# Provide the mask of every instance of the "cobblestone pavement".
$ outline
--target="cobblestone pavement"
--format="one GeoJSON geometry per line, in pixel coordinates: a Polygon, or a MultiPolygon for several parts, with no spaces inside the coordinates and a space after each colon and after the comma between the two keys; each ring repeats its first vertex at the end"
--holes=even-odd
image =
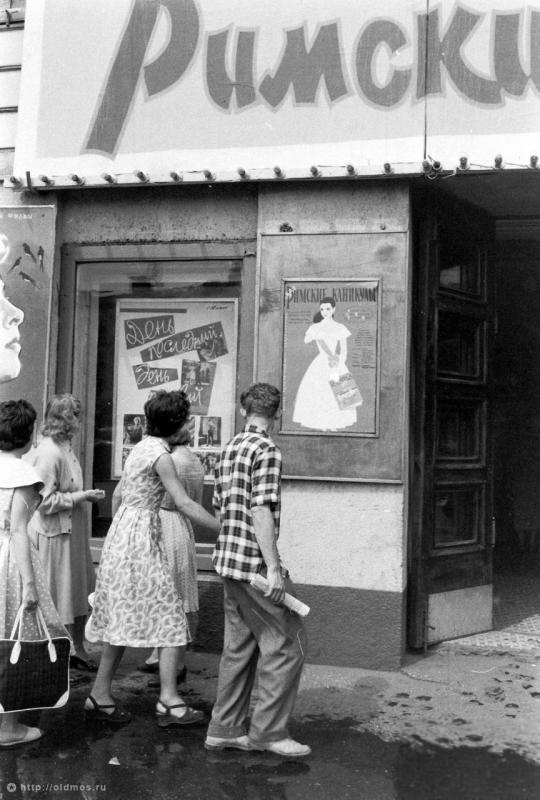
{"type": "Polygon", "coordinates": [[[493,630],[442,643],[435,648],[440,652],[450,652],[492,654],[526,654],[540,657],[540,553],[531,553],[529,559],[523,558],[515,570],[501,571],[496,573],[494,585],[494,609],[493,630]]]}

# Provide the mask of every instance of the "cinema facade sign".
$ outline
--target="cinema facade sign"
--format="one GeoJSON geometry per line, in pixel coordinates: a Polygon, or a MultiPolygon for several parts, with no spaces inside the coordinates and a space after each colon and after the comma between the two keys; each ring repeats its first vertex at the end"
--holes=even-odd
{"type": "Polygon", "coordinates": [[[539,125],[540,57],[540,8],[503,0],[494,9],[488,0],[430,3],[381,0],[374,14],[372,3],[335,0],[331,7],[317,0],[296,5],[282,0],[268,4],[206,0],[106,0],[74,4],[61,0],[45,0],[28,8],[27,16],[16,162],[16,171],[50,174],[161,171],[262,169],[278,164],[286,171],[304,165],[364,165],[421,162],[426,152],[457,162],[461,154],[483,159],[501,149],[508,160],[529,159],[539,125]]]}

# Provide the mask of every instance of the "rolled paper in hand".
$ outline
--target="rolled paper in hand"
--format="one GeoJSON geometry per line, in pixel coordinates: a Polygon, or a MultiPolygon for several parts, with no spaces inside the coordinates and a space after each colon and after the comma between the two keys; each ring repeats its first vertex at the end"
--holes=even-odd
{"type": "MultiPolygon", "coordinates": [[[[303,617],[307,616],[310,611],[310,607],[293,596],[286,592],[282,603],[285,607],[303,617]]],[[[251,579],[250,583],[254,588],[263,593],[268,590],[268,582],[264,577],[258,574],[251,579]]]]}

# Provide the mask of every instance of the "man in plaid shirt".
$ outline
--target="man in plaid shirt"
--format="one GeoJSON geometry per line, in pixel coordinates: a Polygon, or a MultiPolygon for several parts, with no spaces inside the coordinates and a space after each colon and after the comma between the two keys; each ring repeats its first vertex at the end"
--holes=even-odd
{"type": "Polygon", "coordinates": [[[225,623],[224,647],[220,665],[217,696],[205,743],[207,749],[267,750],[285,756],[299,757],[310,754],[310,748],[295,741],[288,735],[287,724],[296,699],[306,646],[306,636],[301,618],[281,605],[286,590],[294,595],[294,588],[281,564],[277,543],[280,515],[281,453],[268,434],[279,414],[280,391],[269,384],[258,382],[241,395],[241,414],[246,417],[246,428],[226,445],[216,469],[214,505],[221,519],[221,530],[213,554],[213,564],[223,580],[225,623]],[[260,572],[268,580],[268,589],[264,595],[250,585],[250,580],[260,572]],[[257,698],[248,728],[249,702],[257,669],[257,698]]]}

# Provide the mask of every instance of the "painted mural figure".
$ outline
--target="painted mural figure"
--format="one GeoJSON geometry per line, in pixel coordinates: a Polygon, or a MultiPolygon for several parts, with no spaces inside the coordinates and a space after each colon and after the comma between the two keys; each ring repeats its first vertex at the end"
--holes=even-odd
{"type": "Polygon", "coordinates": [[[320,430],[340,430],[354,425],[357,420],[356,407],[340,409],[330,382],[335,381],[349,372],[346,364],[347,356],[347,340],[351,334],[346,326],[334,320],[336,305],[335,299],[329,296],[322,299],[318,311],[314,316],[313,323],[308,329],[304,338],[304,344],[317,343],[318,353],[307,369],[298,387],[293,414],[293,421],[311,429],[320,430]]]}
{"type": "Polygon", "coordinates": [[[22,310],[11,303],[5,294],[4,282],[0,279],[0,382],[10,381],[18,377],[21,367],[19,356],[20,350],[20,342],[19,327],[25,318],[22,310]]]}

